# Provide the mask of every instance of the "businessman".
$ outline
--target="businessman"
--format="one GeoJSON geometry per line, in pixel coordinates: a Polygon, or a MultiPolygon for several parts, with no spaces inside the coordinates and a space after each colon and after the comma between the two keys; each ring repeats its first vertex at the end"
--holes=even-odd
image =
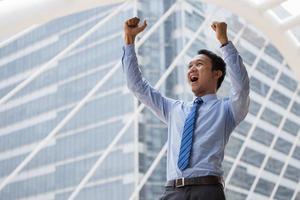
{"type": "Polygon", "coordinates": [[[222,58],[209,50],[199,50],[198,55],[191,59],[187,66],[187,71],[186,78],[195,97],[192,102],[185,102],[181,100],[177,100],[166,97],[157,90],[152,87],[147,80],[143,77],[139,68],[134,46],[136,36],[146,28],[148,22],[144,21],[141,25],[139,18],[135,17],[124,22],[124,40],[125,44],[123,48],[122,67],[126,77],[127,82],[127,86],[134,95],[138,99],[143,103],[163,122],[167,124],[168,128],[167,173],[167,180],[164,193],[160,199],[165,200],[225,200],[222,162],[224,158],[224,150],[230,135],[234,128],[247,116],[249,105],[249,78],[241,57],[232,43],[227,36],[227,25],[223,22],[213,22],[211,26],[216,35],[216,39],[220,42],[220,47],[222,54],[222,58]],[[231,89],[229,97],[223,98],[218,98],[216,94],[224,79],[226,72],[226,67],[231,83],[231,89]]]}

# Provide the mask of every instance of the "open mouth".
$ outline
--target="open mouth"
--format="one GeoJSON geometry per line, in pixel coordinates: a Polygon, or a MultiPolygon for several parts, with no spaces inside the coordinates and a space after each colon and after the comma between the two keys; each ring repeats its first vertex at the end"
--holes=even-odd
{"type": "Polygon", "coordinates": [[[198,79],[199,78],[195,76],[191,76],[190,79],[190,80],[192,83],[197,81],[198,79]]]}

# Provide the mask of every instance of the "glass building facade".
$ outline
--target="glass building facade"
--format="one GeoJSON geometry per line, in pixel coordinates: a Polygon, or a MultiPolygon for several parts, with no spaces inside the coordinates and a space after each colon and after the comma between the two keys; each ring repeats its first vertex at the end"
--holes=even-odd
{"type": "MultiPolygon", "coordinates": [[[[42,139],[46,137],[111,69],[121,62],[123,41],[123,22],[134,15],[148,19],[147,32],[157,23],[162,22],[151,35],[137,50],[141,71],[153,87],[170,66],[176,66],[159,90],[168,97],[192,100],[193,95],[186,81],[187,62],[201,49],[207,48],[220,54],[219,45],[210,29],[210,23],[217,18],[227,21],[229,38],[234,42],[243,59],[250,77],[250,110],[246,118],[233,132],[226,148],[223,166],[225,179],[232,172],[226,188],[226,198],[232,200],[246,199],[252,189],[251,199],[268,199],[272,196],[276,199],[300,199],[300,147],[299,143],[300,115],[300,96],[298,81],[280,53],[268,39],[256,28],[237,16],[223,9],[193,0],[188,0],[178,3],[174,10],[175,0],[155,1],[136,0],[120,12],[35,79],[0,108],[0,181],[4,180],[36,146],[42,139]],[[201,31],[185,53],[185,47],[198,30],[201,31]],[[171,14],[163,20],[169,9],[173,9],[171,14]]],[[[123,72],[119,64],[119,69],[98,90],[83,107],[29,163],[0,193],[0,199],[67,199],[105,150],[117,134],[121,131],[140,104],[127,89],[123,72]]],[[[167,140],[167,127],[146,107],[133,121],[112,151],[78,195],[76,199],[112,199],[119,200],[128,199],[141,179],[145,174],[167,140]]],[[[54,20],[35,29],[0,47],[0,97],[3,97],[10,91],[53,58],[60,52],[113,11],[120,4],[114,4],[93,9],[54,20]]],[[[164,190],[163,186],[166,179],[166,158],[163,157],[140,192],[137,199],[146,200],[158,199],[164,190]]],[[[230,83],[227,76],[218,92],[219,98],[229,95],[230,83]]]]}

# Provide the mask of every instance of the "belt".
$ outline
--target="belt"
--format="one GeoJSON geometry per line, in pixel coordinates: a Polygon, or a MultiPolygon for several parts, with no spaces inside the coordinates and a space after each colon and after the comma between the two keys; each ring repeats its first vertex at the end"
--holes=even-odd
{"type": "Polygon", "coordinates": [[[196,185],[203,185],[216,184],[220,184],[224,190],[224,183],[223,178],[219,176],[214,176],[210,175],[208,176],[197,177],[187,178],[181,178],[173,180],[167,181],[165,187],[180,187],[196,185]]]}

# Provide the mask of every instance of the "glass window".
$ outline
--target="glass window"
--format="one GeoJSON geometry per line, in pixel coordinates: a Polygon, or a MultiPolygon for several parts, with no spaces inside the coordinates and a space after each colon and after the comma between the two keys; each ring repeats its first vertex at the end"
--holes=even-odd
{"type": "Polygon", "coordinates": [[[263,161],[264,157],[264,155],[263,154],[256,151],[252,149],[247,147],[243,153],[241,160],[242,160],[246,162],[255,166],[259,167],[263,161]]]}
{"type": "Polygon", "coordinates": [[[251,99],[250,102],[249,112],[254,115],[257,115],[261,107],[261,106],[262,105],[257,102],[251,99]]]}
{"type": "Polygon", "coordinates": [[[256,127],[251,137],[252,139],[265,145],[268,146],[270,145],[273,139],[273,134],[272,134],[264,129],[260,128],[261,127],[256,127]]]}
{"type": "Polygon", "coordinates": [[[294,102],[292,108],[291,107],[291,112],[300,117],[300,104],[296,102],[294,102]]]}
{"type": "Polygon", "coordinates": [[[252,66],[253,62],[254,63],[256,56],[256,55],[246,49],[242,46],[238,44],[237,47],[238,51],[242,58],[244,62],[250,66],[252,66]]]}
{"type": "Polygon", "coordinates": [[[31,178],[23,180],[10,183],[2,192],[1,190],[1,199],[21,199],[25,197],[37,195],[38,194],[50,192],[50,191],[55,189],[55,184],[54,173],[48,173],[50,174],[45,174],[41,176],[38,176],[31,178]]]}
{"type": "Polygon", "coordinates": [[[231,168],[233,163],[229,161],[225,160],[224,159],[223,165],[224,173],[224,177],[228,177],[227,176],[231,168]]]}
{"type": "Polygon", "coordinates": [[[283,153],[288,154],[292,146],[292,144],[291,143],[287,141],[282,138],[279,137],[276,142],[274,149],[275,149],[283,153]]]}
{"type": "Polygon", "coordinates": [[[231,136],[229,140],[228,144],[225,149],[225,154],[230,156],[234,158],[235,158],[240,150],[241,147],[243,143],[243,141],[233,136],[231,136]]]}
{"type": "Polygon", "coordinates": [[[287,108],[291,100],[291,99],[286,96],[280,92],[276,90],[274,90],[270,98],[270,100],[274,102],[280,106],[284,108],[287,108]]]}
{"type": "Polygon", "coordinates": [[[252,175],[248,173],[247,174],[247,169],[245,167],[237,166],[236,170],[235,170],[233,175],[230,181],[230,185],[231,184],[238,187],[243,188],[247,190],[250,190],[251,186],[252,185],[255,178],[256,177],[252,175]]]}
{"type": "Polygon", "coordinates": [[[200,2],[196,2],[192,0],[188,0],[186,1],[194,7],[194,8],[198,8],[196,9],[202,12],[204,12],[206,9],[206,5],[200,2]]]}
{"type": "Polygon", "coordinates": [[[282,119],[282,116],[279,114],[275,112],[268,108],[265,108],[264,112],[263,113],[261,118],[266,121],[275,126],[278,127],[282,119]]]}
{"type": "Polygon", "coordinates": [[[187,27],[194,31],[196,31],[202,23],[204,21],[204,17],[198,14],[197,12],[193,11],[191,12],[193,13],[190,13],[186,11],[185,12],[185,23],[187,27]]]}
{"type": "Polygon", "coordinates": [[[300,160],[300,147],[298,146],[297,145],[294,151],[292,156],[297,159],[300,160]]]}
{"type": "Polygon", "coordinates": [[[243,120],[235,129],[236,132],[244,136],[248,136],[247,135],[250,130],[251,126],[251,124],[245,120],[243,120]]]}
{"type": "Polygon", "coordinates": [[[267,162],[266,167],[265,165],[265,170],[266,170],[275,174],[278,174],[279,175],[281,171],[284,164],[284,163],[274,158],[272,158],[270,157],[267,162]]]}
{"type": "Polygon", "coordinates": [[[275,46],[269,43],[266,47],[265,49],[265,53],[271,57],[275,60],[279,62],[280,63],[282,63],[283,59],[283,57],[280,53],[275,47],[275,46]]]}
{"type": "Polygon", "coordinates": [[[245,200],[247,196],[246,195],[236,191],[231,190],[227,190],[226,188],[226,199],[233,200],[245,200]]]}
{"type": "Polygon", "coordinates": [[[255,191],[257,193],[264,195],[268,197],[271,195],[271,191],[272,192],[275,185],[274,183],[266,180],[262,178],[260,178],[256,186],[255,191]]]}
{"type": "Polygon", "coordinates": [[[242,22],[240,21],[240,17],[239,17],[236,15],[231,15],[230,18],[229,16],[227,20],[226,20],[228,24],[228,28],[234,32],[236,33],[244,26],[242,22]]]}
{"type": "Polygon", "coordinates": [[[278,71],[277,69],[270,64],[265,61],[266,60],[260,59],[257,65],[256,69],[261,72],[267,76],[272,79],[274,79],[278,71]]]}
{"type": "Polygon", "coordinates": [[[251,44],[258,48],[259,49],[261,49],[263,46],[265,42],[265,39],[257,34],[257,33],[252,30],[248,27],[246,27],[243,33],[242,37],[246,40],[251,44]]]}
{"type": "Polygon", "coordinates": [[[284,124],[283,129],[283,130],[287,132],[292,134],[292,135],[296,136],[299,131],[300,127],[300,125],[288,119],[287,118],[284,124]]]}
{"type": "Polygon", "coordinates": [[[267,94],[270,88],[268,85],[260,81],[252,76],[250,79],[250,86],[252,90],[261,95],[265,97],[267,94]]]}
{"type": "Polygon", "coordinates": [[[275,194],[275,199],[281,200],[285,200],[293,198],[292,197],[294,192],[293,190],[286,187],[280,185],[277,190],[275,194]]]}
{"type": "Polygon", "coordinates": [[[297,87],[297,82],[287,75],[283,73],[280,76],[279,81],[278,79],[278,83],[279,83],[288,89],[292,91],[295,91],[297,87]]]}
{"type": "Polygon", "coordinates": [[[285,172],[284,177],[296,182],[297,184],[300,179],[300,169],[290,165],[288,165],[285,172]]]}

